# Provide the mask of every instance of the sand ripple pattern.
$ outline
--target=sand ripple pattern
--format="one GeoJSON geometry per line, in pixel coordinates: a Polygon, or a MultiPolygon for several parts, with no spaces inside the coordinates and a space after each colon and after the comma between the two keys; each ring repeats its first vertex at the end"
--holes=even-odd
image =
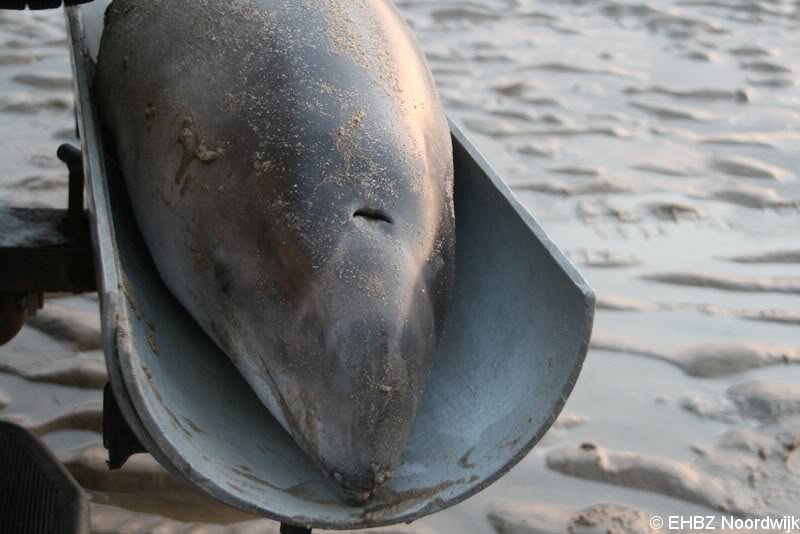
{"type": "Polygon", "coordinates": [[[567,409],[583,423],[574,427],[558,425],[539,448],[545,458],[530,459],[487,497],[490,524],[497,533],[554,532],[651,532],[646,513],[731,513],[745,516],[788,511],[800,488],[798,478],[781,474],[782,462],[798,462],[781,441],[783,434],[796,435],[796,384],[800,382],[800,264],[796,247],[800,216],[800,32],[800,3],[763,0],[569,0],[565,2],[406,0],[398,3],[419,35],[450,113],[470,132],[487,157],[558,244],[564,247],[598,292],[596,332],[582,378],[567,409]],[[702,389],[706,408],[721,403],[727,408],[705,417],[686,407],[685,392],[702,389]],[[730,444],[737,432],[759,442],[762,453],[741,450],[730,444]],[[554,471],[571,477],[553,478],[554,471]]]}

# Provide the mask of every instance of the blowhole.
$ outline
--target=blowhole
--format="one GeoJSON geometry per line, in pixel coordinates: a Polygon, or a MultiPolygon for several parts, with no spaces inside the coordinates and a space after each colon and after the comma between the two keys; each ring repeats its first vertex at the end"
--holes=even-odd
{"type": "Polygon", "coordinates": [[[393,221],[389,215],[383,211],[378,209],[368,208],[360,208],[353,214],[353,218],[362,218],[369,221],[378,222],[384,222],[391,225],[393,221]]]}

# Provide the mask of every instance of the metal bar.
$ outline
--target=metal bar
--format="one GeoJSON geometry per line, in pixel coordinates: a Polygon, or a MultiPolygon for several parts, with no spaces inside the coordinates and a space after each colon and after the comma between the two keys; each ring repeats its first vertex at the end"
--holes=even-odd
{"type": "Polygon", "coordinates": [[[131,430],[118,405],[110,384],[106,384],[103,395],[103,443],[109,454],[108,466],[110,470],[116,470],[122,468],[129,458],[134,454],[148,452],[131,430]]]}
{"type": "Polygon", "coordinates": [[[27,7],[32,10],[37,10],[55,8],[61,7],[62,3],[66,6],[70,6],[90,2],[91,0],[62,0],[0,0],[0,9],[10,9],[21,10],[27,7]]]}
{"type": "Polygon", "coordinates": [[[96,286],[92,250],[88,222],[85,216],[69,220],[67,211],[54,209],[0,208],[0,293],[22,294],[56,292],[71,292],[75,293],[96,291],[96,286]]]}
{"type": "Polygon", "coordinates": [[[0,292],[0,347],[15,337],[24,325],[26,316],[25,296],[14,293],[4,293],[0,292]]]}
{"type": "Polygon", "coordinates": [[[280,527],[280,534],[311,534],[312,530],[309,528],[293,526],[288,524],[282,523],[280,527]]]}
{"type": "Polygon", "coordinates": [[[84,191],[85,183],[83,169],[82,152],[76,147],[65,143],[60,146],[57,151],[57,157],[67,165],[69,171],[68,212],[71,221],[79,221],[85,218],[84,209],[84,191]]]}

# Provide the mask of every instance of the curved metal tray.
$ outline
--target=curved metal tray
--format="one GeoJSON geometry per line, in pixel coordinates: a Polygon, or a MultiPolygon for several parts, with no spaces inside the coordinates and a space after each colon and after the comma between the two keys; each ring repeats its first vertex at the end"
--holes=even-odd
{"type": "Polygon", "coordinates": [[[92,91],[92,76],[107,0],[67,10],[81,138],[101,302],[106,358],[113,390],[125,418],[144,446],[171,472],[232,506],[294,525],[335,529],[372,527],[410,521],[454,505],[493,483],[524,457],[550,427],[575,384],[586,353],[594,315],[593,291],[462,133],[451,123],[454,147],[457,236],[457,293],[445,338],[436,352],[434,366],[402,461],[393,480],[365,507],[344,506],[289,436],[262,405],[228,359],[198,327],[162,283],[147,252],[128,205],[125,188],[104,142],[92,91]]]}

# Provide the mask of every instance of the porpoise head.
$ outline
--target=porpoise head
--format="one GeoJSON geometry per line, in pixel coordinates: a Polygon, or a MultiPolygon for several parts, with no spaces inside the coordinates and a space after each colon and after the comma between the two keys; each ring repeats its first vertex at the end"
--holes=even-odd
{"type": "Polygon", "coordinates": [[[353,17],[371,18],[370,54],[386,65],[370,65],[326,47],[324,53],[274,47],[239,77],[241,93],[232,92],[228,131],[250,130],[236,146],[228,145],[231,176],[250,176],[222,211],[238,213],[231,238],[220,238],[212,256],[219,301],[227,302],[241,334],[228,352],[260,397],[309,456],[350,502],[363,503],[391,477],[406,443],[432,362],[435,348],[442,337],[454,291],[455,237],[452,146],[446,119],[424,58],[399,15],[387,3],[372,3],[374,13],[355,13],[353,17]],[[385,52],[374,48],[376,38],[388,48],[385,52]],[[252,101],[268,103],[268,115],[252,101]]]}
{"type": "Polygon", "coordinates": [[[442,338],[454,290],[455,233],[452,149],[448,125],[425,60],[401,17],[388,2],[273,2],[268,0],[223,2],[117,0],[111,5],[101,46],[97,85],[106,124],[114,132],[136,217],[162,278],[192,316],[231,359],[264,404],[348,500],[362,504],[391,477],[405,446],[438,342],[442,338]]]}
{"type": "MultiPolygon", "coordinates": [[[[258,166],[257,179],[260,190],[253,201],[263,208],[243,210],[254,214],[251,231],[240,231],[248,225],[238,224],[235,238],[221,239],[212,257],[219,300],[227,303],[239,333],[228,351],[259,395],[302,447],[351,502],[364,503],[379,486],[391,478],[409,434],[438,341],[442,338],[454,285],[454,227],[451,150],[447,134],[442,143],[440,122],[428,133],[423,121],[409,137],[409,125],[390,131],[382,118],[390,110],[373,107],[342,114],[337,121],[311,121],[293,145],[270,153],[269,162],[258,166]]],[[[293,116],[295,123],[306,118],[293,116]]]]}

